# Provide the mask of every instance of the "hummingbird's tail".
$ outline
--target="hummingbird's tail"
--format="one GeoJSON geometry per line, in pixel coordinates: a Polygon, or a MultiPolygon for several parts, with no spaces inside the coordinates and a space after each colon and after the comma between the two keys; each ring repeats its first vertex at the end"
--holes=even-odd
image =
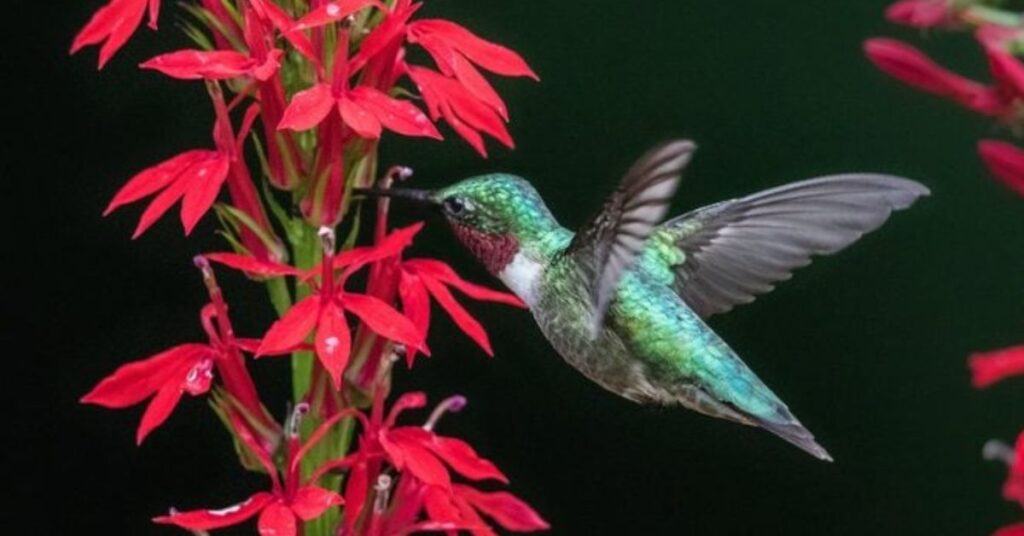
{"type": "Polygon", "coordinates": [[[815,457],[824,461],[833,462],[832,457],[821,445],[817,443],[812,433],[801,424],[789,411],[783,404],[776,413],[768,418],[746,415],[755,425],[759,426],[785,440],[815,457]]]}

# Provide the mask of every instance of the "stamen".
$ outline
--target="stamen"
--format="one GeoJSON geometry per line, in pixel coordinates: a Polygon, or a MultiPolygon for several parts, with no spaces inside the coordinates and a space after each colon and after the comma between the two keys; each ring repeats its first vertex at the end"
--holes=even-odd
{"type": "Polygon", "coordinates": [[[447,412],[458,413],[467,405],[468,401],[463,395],[455,395],[444,400],[433,410],[423,428],[428,431],[432,431],[438,422],[447,412]]]}
{"type": "Polygon", "coordinates": [[[331,228],[323,225],[318,231],[318,235],[321,241],[321,245],[325,256],[333,256],[335,251],[336,243],[336,238],[334,230],[331,228]]]}
{"type": "Polygon", "coordinates": [[[300,427],[304,416],[308,414],[310,410],[310,404],[303,402],[296,405],[292,410],[286,424],[286,433],[288,437],[295,438],[300,437],[300,427]]]}
{"type": "Polygon", "coordinates": [[[374,504],[374,512],[378,514],[382,513],[386,510],[390,497],[391,488],[394,481],[390,475],[384,474],[380,474],[374,487],[376,494],[374,504]]]}

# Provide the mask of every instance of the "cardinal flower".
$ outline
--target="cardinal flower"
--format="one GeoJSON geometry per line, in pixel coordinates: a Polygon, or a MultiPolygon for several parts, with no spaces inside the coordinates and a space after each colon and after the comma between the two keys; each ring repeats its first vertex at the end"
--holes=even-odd
{"type": "Polygon", "coordinates": [[[866,40],[864,47],[867,57],[881,70],[907,84],[927,92],[950,99],[974,111],[987,115],[998,115],[1006,111],[1007,103],[994,89],[954,73],[937,64],[916,48],[896,40],[880,38],[866,40]]]}
{"type": "Polygon", "coordinates": [[[328,510],[344,503],[341,495],[315,484],[318,475],[302,481],[300,470],[300,463],[304,456],[343,418],[351,416],[351,412],[340,413],[322,423],[306,442],[300,446],[297,432],[299,428],[297,420],[309,407],[303,404],[297,407],[290,424],[285,456],[285,469],[281,471],[274,465],[271,455],[256,439],[243,420],[235,414],[229,415],[230,423],[236,436],[257,459],[271,479],[272,488],[270,492],[258,492],[242,502],[226,508],[176,512],[155,518],[154,522],[161,524],[170,524],[193,531],[202,531],[221,528],[239,524],[259,514],[257,531],[264,536],[294,536],[298,534],[298,520],[309,521],[318,518],[328,510]]]}
{"type": "Polygon", "coordinates": [[[1024,196],[1024,151],[1010,143],[993,140],[981,140],[978,145],[979,153],[990,172],[997,178],[1020,195],[1024,196]]]}
{"type": "MultiPolygon", "coordinates": [[[[406,393],[396,401],[385,419],[380,419],[378,410],[373,418],[363,420],[366,429],[361,437],[359,450],[349,459],[351,469],[346,489],[347,509],[359,513],[374,475],[368,473],[373,465],[370,461],[382,458],[399,472],[399,483],[394,494],[394,506],[382,519],[377,511],[365,522],[371,526],[381,526],[384,534],[407,534],[415,530],[454,530],[458,528],[489,533],[489,528],[476,512],[483,512],[505,528],[514,531],[529,531],[547,528],[547,523],[525,503],[512,495],[504,492],[485,493],[463,484],[453,483],[449,468],[457,474],[474,481],[492,480],[507,483],[507,479],[493,463],[479,456],[469,444],[461,440],[436,434],[432,429],[447,411],[459,411],[467,403],[463,397],[451,397],[436,407],[424,426],[396,426],[397,418],[405,411],[426,406],[424,393],[406,393]],[[419,521],[419,513],[426,505],[427,521],[419,521]]],[[[356,521],[347,517],[348,531],[352,530],[356,521]]]]}
{"type": "Polygon", "coordinates": [[[481,155],[486,156],[486,150],[481,133],[486,133],[510,148],[515,145],[505,126],[508,119],[507,109],[503,101],[478,68],[503,76],[522,76],[539,79],[521,56],[506,47],[484,40],[458,24],[443,19],[427,19],[409,22],[412,16],[423,4],[407,0],[399,0],[382,23],[369,34],[350,64],[353,73],[374,62],[389,66],[396,63],[415,83],[427,104],[431,119],[435,122],[442,118],[481,155]],[[419,45],[431,56],[440,72],[420,67],[406,65],[400,48],[394,45],[402,40],[419,45]]]}
{"type": "Polygon", "coordinates": [[[103,43],[99,57],[99,68],[103,68],[110,59],[128,40],[141,22],[148,8],[149,14],[149,25],[152,29],[156,30],[160,4],[160,0],[111,0],[108,4],[96,12],[87,24],[74,39],[71,49],[72,55],[87,46],[103,43]]]}
{"type": "MultiPolygon", "coordinates": [[[[80,400],[84,403],[94,404],[110,408],[123,408],[134,405],[152,397],[138,428],[136,438],[140,444],[149,433],[166,421],[185,393],[195,396],[202,395],[210,389],[215,365],[219,364],[231,366],[242,348],[254,351],[257,341],[243,339],[225,338],[217,328],[217,306],[212,303],[202,309],[201,320],[209,339],[207,344],[196,343],[179,345],[142,360],[126,364],[102,381],[80,400]]],[[[243,403],[253,403],[254,397],[238,392],[239,397],[243,403]]],[[[253,414],[259,416],[262,412],[254,408],[253,414]]]]}
{"type": "Polygon", "coordinates": [[[987,387],[1011,376],[1024,375],[1024,346],[1018,346],[999,350],[975,354],[970,357],[969,364],[972,375],[972,382],[975,387],[980,388],[987,387]]]}
{"type": "MultiPolygon", "coordinates": [[[[256,104],[247,110],[237,137],[233,133],[226,110],[219,114],[213,128],[217,150],[190,150],[143,171],[135,176],[118,192],[105,210],[104,216],[122,206],[156,194],[141,218],[132,238],[140,236],[178,201],[182,200],[181,219],[186,234],[190,233],[202,217],[210,208],[228,177],[232,164],[241,158],[240,149],[260,111],[256,104]]],[[[223,102],[214,98],[215,107],[223,107],[223,102]]]]}
{"type": "MultiPolygon", "coordinates": [[[[418,327],[425,337],[429,330],[430,320],[430,299],[432,298],[445,310],[460,329],[483,349],[488,355],[493,356],[489,338],[483,327],[454,297],[448,288],[451,287],[474,299],[510,305],[525,308],[521,300],[510,294],[489,289],[462,279],[450,266],[438,260],[430,259],[411,259],[402,262],[399,275],[399,294],[404,314],[418,327]]],[[[410,366],[415,356],[415,352],[407,352],[407,358],[410,366]]]]}
{"type": "Polygon", "coordinates": [[[919,28],[929,28],[951,24],[955,21],[954,1],[950,0],[901,0],[889,6],[885,12],[886,18],[891,22],[919,28]]]}
{"type": "Polygon", "coordinates": [[[157,56],[140,65],[143,68],[152,69],[174,78],[190,80],[198,79],[217,80],[225,80],[243,76],[247,76],[259,81],[265,81],[274,76],[279,68],[283,51],[275,48],[263,58],[256,58],[231,50],[202,51],[187,49],[157,56]]]}
{"type": "Polygon", "coordinates": [[[1024,523],[1020,523],[1004,527],[996,531],[992,536],[1024,536],[1024,523]]]}
{"type": "Polygon", "coordinates": [[[338,48],[330,82],[322,81],[310,88],[296,94],[285,111],[278,129],[289,129],[299,131],[310,129],[324,121],[331,113],[336,112],[344,124],[361,137],[369,139],[379,139],[383,128],[408,136],[425,137],[441,139],[441,135],[426,115],[409,101],[393,98],[376,88],[364,85],[349,88],[348,47],[348,31],[342,31],[338,39],[338,48]]]}
{"type": "Polygon", "coordinates": [[[314,293],[295,304],[268,330],[256,352],[257,356],[288,353],[301,346],[310,334],[314,334],[314,348],[320,362],[328,372],[336,387],[340,386],[341,376],[349,360],[351,348],[351,334],[345,313],[352,313],[372,331],[385,338],[421,351],[426,351],[422,334],[411,321],[382,300],[370,295],[348,292],[343,288],[348,277],[367,264],[395,255],[408,245],[422,224],[417,224],[392,233],[378,245],[349,250],[335,256],[333,252],[333,232],[323,230],[325,260],[311,270],[302,271],[290,266],[229,253],[208,254],[205,258],[259,276],[294,276],[307,281],[319,275],[319,282],[312,282],[314,293]],[[336,276],[335,271],[344,269],[340,276],[336,276]]]}

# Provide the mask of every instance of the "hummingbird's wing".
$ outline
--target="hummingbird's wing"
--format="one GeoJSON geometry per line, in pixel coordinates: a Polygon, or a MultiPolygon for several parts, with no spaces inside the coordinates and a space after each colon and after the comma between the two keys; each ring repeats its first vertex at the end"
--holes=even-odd
{"type": "Polygon", "coordinates": [[[646,240],[654,228],[664,217],[678,185],[682,170],[689,161],[696,146],[689,140],[675,140],[660,145],[645,153],[626,173],[617,189],[611,194],[602,207],[575,235],[564,254],[573,256],[587,278],[594,307],[594,334],[601,327],[609,303],[621,277],[643,249],[646,240]]]}
{"type": "Polygon", "coordinates": [[[698,209],[666,222],[655,231],[645,251],[645,258],[672,269],[672,286],[687,304],[703,318],[730,310],[734,305],[752,302],[756,295],[772,291],[775,283],[789,278],[794,269],[809,264],[811,256],[830,254],[842,249],[881,225],[893,211],[906,208],[919,198],[930,193],[922,184],[902,178],[870,174],[846,174],[801,181],[698,209]]]}

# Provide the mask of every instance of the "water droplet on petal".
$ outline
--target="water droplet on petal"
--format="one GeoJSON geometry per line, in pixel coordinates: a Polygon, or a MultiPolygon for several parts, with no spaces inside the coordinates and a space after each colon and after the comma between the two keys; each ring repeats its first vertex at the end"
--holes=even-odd
{"type": "Polygon", "coordinates": [[[339,6],[335,3],[327,4],[326,11],[327,15],[334,17],[338,16],[341,10],[339,6]]]}
{"type": "Polygon", "coordinates": [[[340,343],[339,337],[332,336],[324,339],[324,350],[329,354],[333,354],[337,349],[340,343]]]}

